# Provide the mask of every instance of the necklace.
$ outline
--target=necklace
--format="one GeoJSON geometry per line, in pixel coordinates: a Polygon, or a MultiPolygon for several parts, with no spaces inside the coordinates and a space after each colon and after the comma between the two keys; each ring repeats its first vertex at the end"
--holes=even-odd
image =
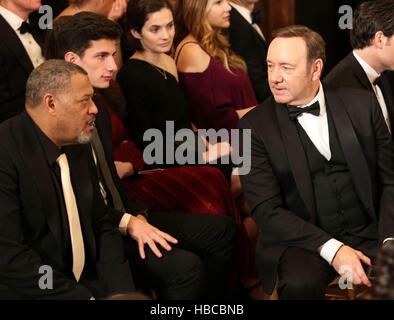
{"type": "Polygon", "coordinates": [[[149,63],[152,67],[153,67],[163,76],[166,81],[167,79],[167,74],[165,70],[162,70],[154,65],[155,64],[149,63]]]}
{"type": "Polygon", "coordinates": [[[77,12],[78,13],[82,12],[81,11],[77,5],[75,3],[73,6],[77,12]]]}

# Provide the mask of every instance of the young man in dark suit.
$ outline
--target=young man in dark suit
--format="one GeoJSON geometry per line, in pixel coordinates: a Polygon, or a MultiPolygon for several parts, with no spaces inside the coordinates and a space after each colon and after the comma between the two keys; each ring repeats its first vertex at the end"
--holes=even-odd
{"type": "Polygon", "coordinates": [[[394,234],[394,167],[394,146],[374,95],[364,91],[344,88],[331,90],[321,84],[320,78],[325,58],[325,43],[319,34],[304,26],[291,26],[277,31],[270,45],[267,58],[269,83],[273,96],[240,119],[240,129],[251,129],[251,170],[249,174],[240,178],[252,216],[261,230],[257,250],[257,262],[264,288],[269,294],[273,289],[278,274],[278,294],[281,299],[322,299],[327,285],[338,273],[356,284],[371,285],[363,266],[369,266],[380,244],[394,234]]]}
{"type": "Polygon", "coordinates": [[[42,64],[31,73],[26,85],[26,111],[0,124],[0,256],[0,298],[5,299],[84,299],[116,297],[135,290],[128,263],[125,259],[120,235],[109,219],[109,210],[100,195],[98,187],[96,170],[93,162],[89,143],[97,110],[92,100],[94,91],[84,70],[76,65],[60,60],[51,60],[42,64]]]}
{"type": "MultiPolygon", "coordinates": [[[[149,212],[148,208],[132,199],[120,180],[113,160],[112,129],[108,111],[96,100],[95,102],[99,111],[96,120],[97,136],[93,135],[92,145],[96,152],[101,184],[106,191],[103,195],[112,208],[111,219],[124,236],[126,255],[130,261],[137,285],[155,288],[160,299],[174,299],[225,298],[228,294],[228,282],[235,251],[236,239],[234,221],[223,216],[204,214],[173,212],[149,212]],[[106,177],[103,167],[108,167],[110,177],[106,177]],[[99,157],[101,148],[103,157],[99,157]],[[109,184],[113,184],[115,188],[110,188],[109,184]],[[165,250],[159,250],[158,244],[165,250]]],[[[108,88],[113,75],[117,68],[114,59],[116,52],[116,42],[120,35],[120,29],[115,23],[95,13],[83,12],[72,16],[59,18],[54,24],[53,30],[49,32],[46,44],[46,58],[61,58],[78,65],[85,69],[94,88],[108,88]]]]}
{"type": "Polygon", "coordinates": [[[268,47],[266,40],[260,28],[261,22],[261,12],[253,12],[255,4],[260,0],[233,0],[229,2],[232,7],[230,14],[230,18],[229,39],[231,47],[236,54],[243,58],[247,65],[248,71],[256,96],[258,103],[262,102],[271,95],[268,84],[267,75],[267,69],[266,58],[268,47]]]}
{"type": "Polygon", "coordinates": [[[366,90],[374,94],[378,102],[390,132],[394,123],[394,101],[393,80],[389,77],[388,73],[394,71],[394,21],[393,17],[394,9],[394,2],[391,0],[378,0],[365,2],[360,5],[355,12],[353,22],[353,28],[350,33],[350,39],[353,50],[343,60],[338,63],[324,79],[324,83],[334,88],[345,87],[366,90]]]}
{"type": "Polygon", "coordinates": [[[0,105],[0,122],[17,114],[24,110],[25,88],[26,82],[30,72],[44,61],[43,55],[41,49],[44,31],[35,26],[28,24],[29,14],[39,9],[41,5],[41,0],[0,0],[0,105]]]}

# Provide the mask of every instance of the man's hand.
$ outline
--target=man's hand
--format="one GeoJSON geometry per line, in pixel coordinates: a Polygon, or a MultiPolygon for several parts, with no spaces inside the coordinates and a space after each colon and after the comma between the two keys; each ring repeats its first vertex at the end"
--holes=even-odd
{"type": "Polygon", "coordinates": [[[360,261],[370,266],[372,265],[370,259],[361,252],[350,247],[345,245],[343,245],[337,252],[332,262],[332,265],[337,272],[342,276],[346,276],[347,275],[352,277],[352,283],[357,285],[362,284],[366,285],[370,288],[371,283],[367,277],[360,261]],[[348,274],[350,270],[351,274],[348,274]]]}
{"type": "Polygon", "coordinates": [[[163,256],[157,247],[155,243],[159,243],[162,247],[168,251],[172,250],[172,247],[167,243],[170,242],[174,244],[178,243],[178,240],[166,233],[161,231],[148,223],[145,217],[141,215],[136,216],[131,216],[127,228],[127,232],[133,239],[137,241],[141,258],[145,259],[144,245],[148,244],[151,249],[156,255],[156,256],[160,258],[163,256]]]}

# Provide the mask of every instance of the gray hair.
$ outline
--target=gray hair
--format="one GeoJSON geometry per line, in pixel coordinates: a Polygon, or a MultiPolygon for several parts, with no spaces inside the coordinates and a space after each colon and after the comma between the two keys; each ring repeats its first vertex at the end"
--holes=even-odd
{"type": "Polygon", "coordinates": [[[63,94],[68,93],[70,89],[70,85],[71,77],[76,74],[82,74],[87,75],[86,71],[77,65],[60,59],[52,59],[46,61],[32,71],[27,81],[26,88],[26,104],[31,108],[38,106],[42,101],[44,96],[48,93],[60,95],[63,94]]]}

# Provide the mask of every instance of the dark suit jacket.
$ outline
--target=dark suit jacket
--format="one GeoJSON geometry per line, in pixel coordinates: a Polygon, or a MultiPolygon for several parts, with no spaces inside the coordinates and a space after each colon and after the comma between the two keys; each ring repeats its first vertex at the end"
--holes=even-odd
{"type": "Polygon", "coordinates": [[[0,123],[24,110],[25,94],[25,87],[29,75],[33,69],[33,65],[25,49],[15,32],[1,15],[0,16],[0,92],[0,123]]]}
{"type": "MultiPolygon", "coordinates": [[[[287,247],[298,247],[316,253],[319,247],[333,237],[317,226],[313,188],[306,156],[294,122],[290,121],[285,105],[276,103],[272,97],[240,119],[240,128],[250,128],[252,133],[251,154],[251,171],[248,175],[240,177],[245,194],[252,216],[261,230],[257,250],[257,261],[262,267],[260,268],[263,285],[267,292],[272,292],[274,286],[277,267],[280,256],[287,247]]],[[[345,157],[359,198],[372,221],[378,221],[379,214],[380,240],[393,234],[394,208],[393,198],[394,194],[394,146],[375,98],[371,94],[361,90],[341,89],[334,91],[325,89],[325,94],[345,157]]]]}
{"type": "MultiPolygon", "coordinates": [[[[365,90],[374,93],[373,88],[364,70],[354,56],[351,51],[345,58],[336,65],[324,79],[323,82],[327,85],[333,88],[344,87],[365,90]]],[[[383,86],[381,89],[386,103],[391,124],[394,125],[394,92],[392,88],[392,81],[389,77],[389,72],[384,72],[382,75],[383,86]]]]}
{"type": "MultiPolygon", "coordinates": [[[[54,185],[51,179],[51,172],[32,120],[25,111],[0,125],[0,278],[0,295],[5,296],[10,292],[24,298],[88,299],[93,295],[88,289],[75,281],[66,268],[64,239],[62,236],[61,216],[57,208],[58,199],[54,185]],[[43,265],[50,265],[53,270],[53,290],[41,290],[38,285],[39,269],[43,265]]],[[[92,266],[86,270],[87,277],[96,277],[107,294],[133,291],[133,284],[128,263],[124,259],[121,237],[108,218],[109,211],[103,201],[98,187],[96,173],[89,145],[76,145],[65,148],[69,163],[73,186],[79,210],[80,219],[84,237],[86,260],[91,262],[92,266]]],[[[85,279],[83,274],[81,280],[85,279]]]]}
{"type": "MultiPolygon", "coordinates": [[[[148,209],[146,206],[133,200],[127,190],[123,185],[116,171],[116,168],[114,164],[114,153],[112,141],[112,127],[110,117],[108,111],[97,99],[93,99],[98,109],[98,113],[95,121],[99,136],[103,146],[107,161],[108,166],[117,189],[122,199],[125,208],[127,213],[135,215],[139,213],[148,209]]],[[[122,217],[124,213],[116,210],[115,209],[111,209],[110,217],[114,224],[118,226],[122,217]]]]}
{"type": "Polygon", "coordinates": [[[232,50],[238,55],[243,58],[247,65],[249,77],[250,77],[255,93],[258,102],[261,103],[272,94],[271,93],[268,85],[267,66],[266,59],[268,48],[267,44],[249,22],[245,20],[242,16],[236,9],[232,9],[230,13],[230,18],[229,39],[232,50]]]}

